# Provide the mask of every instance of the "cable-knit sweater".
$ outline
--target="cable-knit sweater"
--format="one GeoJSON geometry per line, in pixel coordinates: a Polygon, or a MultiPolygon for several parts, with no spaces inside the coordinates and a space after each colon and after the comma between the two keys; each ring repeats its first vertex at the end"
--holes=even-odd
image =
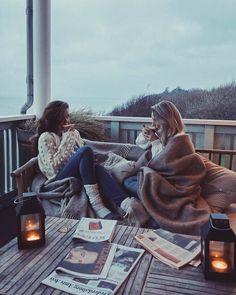
{"type": "Polygon", "coordinates": [[[141,132],[136,139],[135,143],[140,147],[145,150],[151,147],[151,150],[152,158],[160,153],[163,149],[163,147],[160,141],[160,139],[157,139],[153,141],[152,142],[147,140],[144,136],[142,132],[141,132]]]}
{"type": "Polygon", "coordinates": [[[84,143],[78,131],[76,130],[73,130],[62,133],[61,138],[56,134],[52,132],[45,132],[40,135],[38,143],[38,161],[39,167],[42,173],[49,179],[53,179],[65,164],[76,151],[75,146],[80,147],[84,145],[84,143]]]}

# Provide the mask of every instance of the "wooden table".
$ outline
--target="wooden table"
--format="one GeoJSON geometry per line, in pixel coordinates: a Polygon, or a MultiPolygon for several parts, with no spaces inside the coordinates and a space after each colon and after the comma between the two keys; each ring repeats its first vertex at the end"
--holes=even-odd
{"type": "MultiPolygon", "coordinates": [[[[12,294],[16,295],[27,294],[29,295],[34,294],[67,294],[60,291],[41,284],[41,281],[48,276],[67,253],[72,246],[72,236],[78,221],[59,218],[47,218],[46,227],[46,246],[36,249],[18,250],[16,238],[0,249],[0,294],[12,294]],[[66,228],[70,230],[66,232],[62,230],[66,228]]],[[[157,260],[150,254],[146,252],[140,261],[124,284],[122,285],[117,294],[133,295],[144,294],[149,295],[153,294],[157,295],[168,294],[187,294],[196,295],[203,294],[225,295],[236,294],[236,283],[223,283],[204,280],[201,267],[197,268],[187,266],[179,270],[173,269],[157,260]]],[[[114,237],[113,242],[128,246],[139,247],[137,243],[134,239],[134,235],[148,230],[145,229],[122,225],[117,225],[114,237]]]]}

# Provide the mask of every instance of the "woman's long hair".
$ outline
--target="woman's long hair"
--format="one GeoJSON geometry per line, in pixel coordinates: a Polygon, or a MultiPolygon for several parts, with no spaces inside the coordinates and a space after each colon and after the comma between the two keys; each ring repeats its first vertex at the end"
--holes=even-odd
{"type": "Polygon", "coordinates": [[[37,125],[36,133],[32,138],[33,148],[35,153],[37,154],[38,152],[38,140],[40,136],[43,132],[53,132],[57,134],[60,132],[61,125],[64,119],[65,110],[69,108],[69,105],[65,102],[59,100],[55,100],[55,101],[50,102],[45,108],[43,113],[40,119],[38,120],[37,125]]]}
{"type": "Polygon", "coordinates": [[[154,118],[159,122],[160,126],[159,132],[158,133],[160,137],[160,139],[163,145],[166,145],[169,138],[173,136],[178,133],[183,132],[184,128],[184,123],[183,123],[181,114],[173,103],[169,101],[161,101],[161,102],[152,106],[151,108],[154,118]]]}

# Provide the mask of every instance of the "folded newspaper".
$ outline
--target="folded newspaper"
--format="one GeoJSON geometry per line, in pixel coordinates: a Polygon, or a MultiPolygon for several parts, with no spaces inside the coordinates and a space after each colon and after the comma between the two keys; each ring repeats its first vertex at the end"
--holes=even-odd
{"type": "Polygon", "coordinates": [[[73,236],[74,239],[78,239],[86,241],[95,242],[107,241],[111,241],[112,238],[114,233],[115,227],[117,223],[117,220],[99,219],[83,217],[80,221],[73,236]]]}
{"type": "Polygon", "coordinates": [[[74,247],[70,251],[66,256],[59,264],[56,269],[56,272],[61,273],[61,272],[71,274],[80,277],[89,279],[93,279],[104,278],[106,277],[114,256],[116,247],[116,244],[112,244],[107,242],[100,242],[96,243],[90,242],[82,242],[84,243],[79,243],[74,247]]]}
{"type": "Polygon", "coordinates": [[[142,234],[135,236],[135,239],[148,251],[156,258],[174,268],[179,268],[189,263],[194,266],[198,266],[200,263],[200,259],[195,258],[200,254],[201,248],[200,242],[193,239],[188,238],[182,235],[173,233],[162,229],[158,229],[156,230],[151,230],[142,234]]]}
{"type": "Polygon", "coordinates": [[[93,279],[85,279],[77,276],[71,275],[64,273],[58,273],[55,271],[42,281],[42,283],[53,288],[58,289],[67,293],[72,294],[78,294],[89,295],[93,294],[100,295],[111,295],[115,294],[118,289],[127,278],[133,269],[140,259],[144,252],[144,250],[120,245],[116,245],[116,249],[112,261],[111,265],[107,269],[107,275],[105,278],[93,279]]]}

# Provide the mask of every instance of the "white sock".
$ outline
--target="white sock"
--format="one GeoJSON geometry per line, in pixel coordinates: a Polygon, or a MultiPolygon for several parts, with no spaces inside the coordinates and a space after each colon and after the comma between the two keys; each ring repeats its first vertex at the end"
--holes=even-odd
{"type": "Polygon", "coordinates": [[[97,216],[103,218],[110,213],[112,212],[107,208],[105,206],[100,195],[98,186],[97,184],[93,184],[91,185],[84,185],[84,186],[86,193],[87,194],[91,205],[97,216]]]}
{"type": "Polygon", "coordinates": [[[131,199],[132,198],[128,197],[126,198],[121,202],[120,207],[122,210],[126,212],[126,215],[129,213],[131,205],[131,199]]]}

